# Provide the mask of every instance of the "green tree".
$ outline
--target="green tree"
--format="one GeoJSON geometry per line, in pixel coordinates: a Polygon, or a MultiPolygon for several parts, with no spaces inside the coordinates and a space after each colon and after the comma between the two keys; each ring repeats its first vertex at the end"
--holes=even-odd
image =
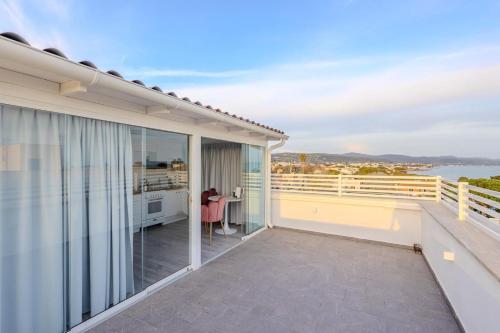
{"type": "MultiPolygon", "coordinates": [[[[460,176],[459,181],[468,182],[470,186],[471,185],[482,188],[488,189],[494,191],[500,192],[500,179],[499,179],[492,177],[489,179],[484,178],[480,178],[474,179],[465,177],[461,177],[460,176]]],[[[475,191],[471,190],[471,193],[480,196],[496,201],[500,202],[500,198],[492,196],[475,191]]]]}
{"type": "Polygon", "coordinates": [[[356,175],[368,175],[372,174],[377,173],[389,174],[389,172],[386,168],[382,166],[375,167],[365,166],[361,166],[356,173],[356,175]]]}

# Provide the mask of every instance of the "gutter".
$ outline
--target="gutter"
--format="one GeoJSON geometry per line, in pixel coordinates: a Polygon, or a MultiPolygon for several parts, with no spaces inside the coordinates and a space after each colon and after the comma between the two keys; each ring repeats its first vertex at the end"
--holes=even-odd
{"type": "Polygon", "coordinates": [[[270,154],[273,150],[275,150],[281,147],[285,144],[288,139],[288,136],[283,136],[285,137],[281,137],[280,141],[277,143],[267,148],[270,154]]]}
{"type": "Polygon", "coordinates": [[[272,145],[267,148],[267,158],[266,171],[265,192],[266,196],[265,209],[265,214],[266,224],[268,228],[272,228],[275,226],[272,224],[271,205],[272,201],[271,200],[271,171],[272,151],[277,149],[281,147],[287,142],[288,136],[283,136],[278,143],[272,145]]]}

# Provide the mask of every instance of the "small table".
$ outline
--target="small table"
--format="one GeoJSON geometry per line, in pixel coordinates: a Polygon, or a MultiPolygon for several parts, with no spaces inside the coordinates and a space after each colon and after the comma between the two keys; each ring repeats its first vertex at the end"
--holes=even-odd
{"type": "MultiPolygon", "coordinates": [[[[222,235],[225,234],[227,235],[236,233],[237,231],[236,229],[232,228],[229,227],[228,214],[228,208],[230,203],[237,202],[241,202],[243,198],[238,198],[229,196],[225,196],[227,197],[224,197],[225,201],[224,222],[224,229],[220,228],[216,229],[215,232],[222,235]]],[[[211,200],[210,197],[207,199],[211,200]]],[[[216,197],[211,197],[214,198],[216,197]]]]}

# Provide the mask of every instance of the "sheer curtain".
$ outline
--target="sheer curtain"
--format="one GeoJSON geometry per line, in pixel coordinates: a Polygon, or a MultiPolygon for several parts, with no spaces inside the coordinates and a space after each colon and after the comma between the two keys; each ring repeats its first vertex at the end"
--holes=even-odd
{"type": "Polygon", "coordinates": [[[134,292],[133,279],[132,244],[132,150],[130,128],[124,125],[28,109],[0,105],[0,253],[1,261],[0,288],[0,327],[2,332],[61,332],[81,322],[85,315],[94,315],[123,300],[134,292]]]}
{"type": "MultiPolygon", "coordinates": [[[[216,143],[212,144],[203,144],[201,152],[202,164],[202,190],[207,190],[214,187],[221,195],[231,196],[234,189],[238,186],[242,186],[241,182],[242,164],[242,149],[241,144],[233,143],[216,143]]],[[[242,223],[242,208],[240,204],[230,204],[231,222],[242,223]]]]}
{"type": "Polygon", "coordinates": [[[95,120],[71,117],[68,121],[66,137],[68,141],[65,163],[66,176],[65,180],[66,202],[65,211],[68,239],[66,260],[68,267],[67,273],[68,297],[68,319],[71,327],[82,321],[82,313],[89,313],[92,317],[134,293],[133,272],[132,169],[132,146],[129,126],[95,120]]]}
{"type": "Polygon", "coordinates": [[[0,291],[1,299],[0,332],[61,332],[63,327],[64,300],[63,277],[64,270],[63,257],[63,217],[62,184],[63,176],[61,151],[63,144],[60,134],[64,126],[64,118],[59,115],[0,105],[0,145],[1,149],[0,180],[0,254],[1,258],[0,291]]]}

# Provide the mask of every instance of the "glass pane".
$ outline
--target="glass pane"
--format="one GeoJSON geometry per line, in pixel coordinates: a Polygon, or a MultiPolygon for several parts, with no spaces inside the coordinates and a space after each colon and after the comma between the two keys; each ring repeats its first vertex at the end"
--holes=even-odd
{"type": "Polygon", "coordinates": [[[264,151],[263,147],[244,144],[243,147],[243,156],[244,160],[243,167],[243,179],[245,186],[245,234],[250,234],[263,227],[265,222],[264,209],[264,165],[263,161],[264,155],[264,151]]]}
{"type": "Polygon", "coordinates": [[[10,106],[0,105],[0,252],[1,263],[0,272],[0,332],[60,332],[66,328],[64,320],[65,304],[61,301],[64,297],[65,265],[65,257],[62,251],[67,231],[64,226],[63,179],[64,175],[61,167],[65,161],[63,154],[65,145],[63,133],[65,124],[65,116],[10,106]]]}
{"type": "Polygon", "coordinates": [[[120,124],[0,104],[0,296],[0,332],[62,332],[119,303],[150,285],[189,265],[188,180],[187,168],[188,148],[186,135],[151,130],[120,124]]]}
{"type": "Polygon", "coordinates": [[[1,106],[0,122],[2,166],[0,172],[0,249],[2,261],[0,290],[1,298],[1,332],[36,331],[59,332],[64,331],[124,300],[134,294],[132,199],[132,150],[130,126],[17,107],[1,106]]]}
{"type": "Polygon", "coordinates": [[[143,194],[142,198],[145,211],[142,222],[143,250],[143,287],[146,287],[189,265],[189,227],[188,204],[188,135],[145,129],[145,149],[144,153],[145,167],[143,173],[143,194]]]}

